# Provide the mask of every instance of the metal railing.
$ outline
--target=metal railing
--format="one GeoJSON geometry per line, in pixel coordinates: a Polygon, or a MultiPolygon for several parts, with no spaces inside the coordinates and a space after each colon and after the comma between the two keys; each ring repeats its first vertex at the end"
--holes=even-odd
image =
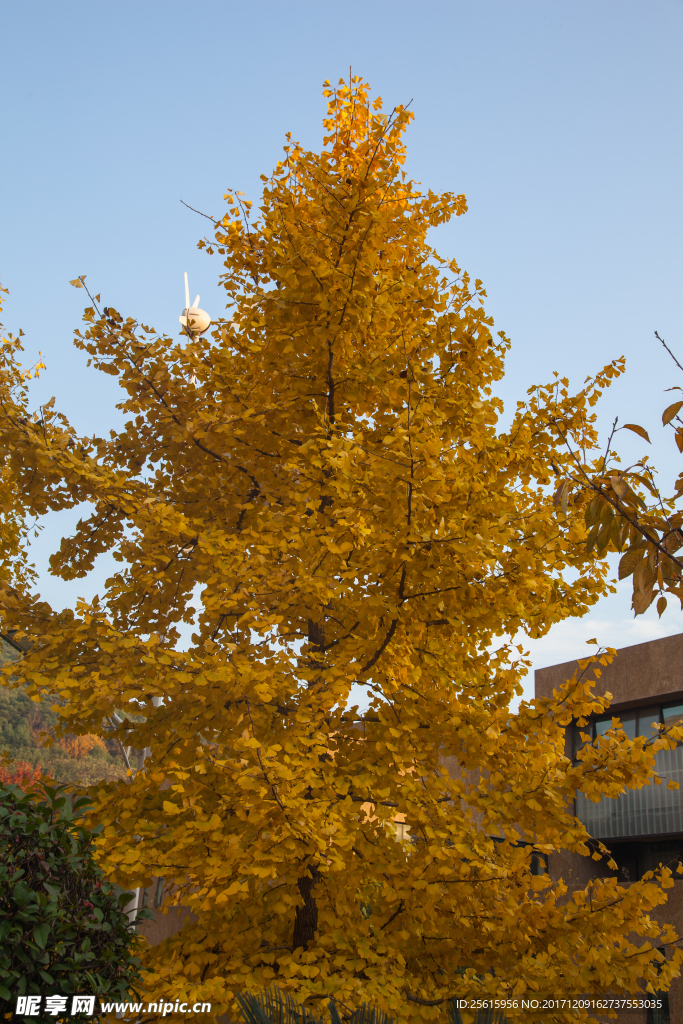
{"type": "Polygon", "coordinates": [[[660,750],[655,757],[657,771],[664,781],[658,786],[652,782],[638,790],[628,790],[616,798],[603,797],[598,803],[593,803],[582,794],[576,793],[576,815],[595,839],[611,839],[683,833],[683,744],[671,750],[660,750]],[[669,779],[679,783],[680,789],[671,791],[665,784],[669,779]]]}

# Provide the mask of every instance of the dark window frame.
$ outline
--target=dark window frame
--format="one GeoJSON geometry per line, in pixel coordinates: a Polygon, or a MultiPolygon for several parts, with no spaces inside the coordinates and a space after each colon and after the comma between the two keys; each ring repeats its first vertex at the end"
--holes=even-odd
{"type": "MultiPolygon", "coordinates": [[[[662,1000],[662,1005],[661,1009],[648,1008],[646,1016],[646,1024],[670,1024],[671,1020],[670,1014],[669,995],[669,991],[655,991],[655,997],[662,1000]]],[[[666,952],[665,947],[659,947],[659,952],[666,956],[666,952]]]]}
{"type": "MultiPolygon", "coordinates": [[[[638,737],[642,735],[649,736],[655,735],[651,728],[652,723],[665,724],[664,717],[664,712],[673,708],[681,708],[683,716],[683,703],[680,699],[676,701],[662,702],[628,708],[624,708],[619,711],[609,711],[591,717],[585,726],[581,727],[574,723],[572,727],[572,756],[575,760],[579,750],[586,744],[581,738],[581,733],[590,735],[590,741],[594,742],[598,735],[597,726],[604,722],[609,722],[611,728],[611,721],[616,718],[623,722],[625,716],[635,716],[634,736],[638,737]],[[652,715],[656,708],[657,715],[652,715]]],[[[683,717],[681,723],[683,725],[683,717]]]]}
{"type": "Polygon", "coordinates": [[[683,864],[683,836],[665,834],[655,838],[633,838],[607,842],[611,857],[619,865],[613,875],[620,884],[629,885],[642,879],[645,873],[656,870],[659,863],[670,868],[673,873],[674,883],[683,880],[683,876],[676,873],[677,864],[683,864]]]}
{"type": "Polygon", "coordinates": [[[534,850],[531,855],[530,860],[530,874],[533,876],[542,876],[548,874],[548,855],[539,851],[534,850]]]}

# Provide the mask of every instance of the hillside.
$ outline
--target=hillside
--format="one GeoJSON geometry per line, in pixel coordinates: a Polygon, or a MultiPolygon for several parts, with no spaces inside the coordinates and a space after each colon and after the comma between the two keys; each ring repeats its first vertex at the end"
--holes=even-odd
{"type": "MultiPolygon", "coordinates": [[[[33,702],[21,688],[13,689],[0,685],[0,759],[3,755],[13,762],[23,761],[33,766],[38,766],[56,782],[87,786],[101,780],[112,780],[126,777],[126,767],[118,745],[113,741],[104,741],[94,736],[66,736],[55,740],[54,733],[59,717],[47,704],[33,702]],[[45,746],[51,739],[53,746],[45,746]]],[[[0,666],[20,656],[0,637],[0,666]]]]}

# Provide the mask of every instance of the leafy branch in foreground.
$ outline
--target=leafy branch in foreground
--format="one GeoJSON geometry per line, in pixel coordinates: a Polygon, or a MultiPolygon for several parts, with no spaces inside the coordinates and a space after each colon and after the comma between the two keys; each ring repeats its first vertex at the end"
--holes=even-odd
{"type": "MultiPolygon", "coordinates": [[[[571,495],[578,504],[586,504],[587,550],[603,558],[610,552],[620,552],[619,579],[633,577],[632,605],[636,615],[642,614],[656,601],[660,617],[667,605],[666,593],[675,596],[683,604],[683,531],[683,507],[683,472],[677,477],[672,495],[664,496],[657,483],[655,472],[647,457],[625,469],[620,468],[618,455],[612,446],[617,429],[628,429],[651,444],[648,432],[638,424],[628,423],[619,428],[615,419],[603,457],[591,463],[586,461],[580,451],[563,432],[559,419],[554,424],[565,441],[572,463],[562,471],[555,470],[561,478],[553,499],[560,516],[566,516],[571,495]]],[[[672,428],[678,451],[683,454],[683,420],[680,415],[683,404],[682,399],[668,405],[662,415],[662,424],[672,428]]],[[[665,341],[654,332],[679,369],[683,368],[665,341]]],[[[683,387],[675,386],[666,390],[683,391],[683,387]]]]}

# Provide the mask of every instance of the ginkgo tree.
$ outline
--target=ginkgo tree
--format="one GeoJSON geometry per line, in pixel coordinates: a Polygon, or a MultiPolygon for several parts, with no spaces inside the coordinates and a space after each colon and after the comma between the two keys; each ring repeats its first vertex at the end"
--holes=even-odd
{"type": "Polygon", "coordinates": [[[550,700],[532,701],[509,713],[528,663],[508,638],[522,631],[535,638],[566,617],[582,615],[611,587],[606,563],[586,548],[588,495],[577,488],[555,504],[552,497],[578,450],[589,458],[598,445],[592,407],[623,365],[615,360],[574,395],[562,377],[532,390],[503,431],[495,389],[509,344],[484,311],[482,285],[429,246],[428,230],[466,212],[465,196],[424,190],[404,174],[404,134],[413,114],[399,106],[387,116],[361,79],[324,88],[329,103],[322,152],[307,152],[288,138],[283,158],[265,181],[259,212],[235,192],[205,247],[220,258],[229,314],[205,337],[168,338],[92,298],[77,345],[121,384],[126,425],[108,438],[80,438],[49,406],[39,427],[5,397],[0,456],[31,515],[89,502],[87,513],[50,562],[62,579],[85,577],[101,552],[112,552],[120,567],[97,599],[59,612],[20,586],[3,586],[2,617],[34,645],[13,674],[38,698],[56,696],[68,731],[98,734],[111,727],[114,709],[132,709],[118,733],[147,757],[127,783],[100,785],[95,795],[101,863],[126,890],[165,877],[175,903],[194,912],[180,932],[146,954],[147,990],[235,1011],[235,994],[275,984],[321,1014],[332,994],[347,1011],[370,1002],[402,1020],[439,1018],[451,996],[626,992],[668,987],[681,961],[674,933],[650,916],[673,883],[668,867],[625,889],[610,874],[605,853],[572,814],[576,789],[597,800],[653,778],[653,749],[675,744],[679,731],[629,742],[617,726],[583,749],[574,764],[564,754],[564,727],[606,707],[591,691],[591,672],[610,656],[602,653],[550,700]],[[531,870],[533,857],[562,849],[602,859],[605,876],[578,893],[531,870]]]}

